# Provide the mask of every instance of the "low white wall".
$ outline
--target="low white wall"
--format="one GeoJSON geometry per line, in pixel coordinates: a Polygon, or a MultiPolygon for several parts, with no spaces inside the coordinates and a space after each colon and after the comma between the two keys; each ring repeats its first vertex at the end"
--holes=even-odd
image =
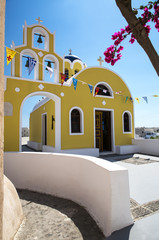
{"type": "Polygon", "coordinates": [[[122,155],[123,154],[127,154],[134,153],[138,152],[139,149],[137,145],[123,145],[119,146],[116,146],[116,153],[122,155]]]}
{"type": "Polygon", "coordinates": [[[42,146],[42,151],[45,152],[52,152],[56,153],[57,152],[68,154],[72,154],[85,155],[97,157],[99,156],[99,148],[87,148],[75,149],[71,149],[59,150],[59,148],[56,152],[56,149],[53,147],[45,145],[42,146]]]}
{"type": "Polygon", "coordinates": [[[92,157],[67,154],[49,153],[42,153],[21,152],[17,153],[4,153],[4,167],[6,175],[10,178],[17,188],[28,189],[41,192],[46,193],[65,198],[70,199],[85,207],[95,220],[106,236],[109,236],[114,231],[132,224],[132,219],[130,213],[129,182],[128,184],[128,171],[124,168],[120,166],[101,159],[99,159],[92,157]]]}
{"type": "Polygon", "coordinates": [[[133,144],[137,145],[139,149],[138,152],[145,154],[154,155],[159,156],[159,140],[157,139],[133,139],[132,141],[132,145],[133,144]]]}

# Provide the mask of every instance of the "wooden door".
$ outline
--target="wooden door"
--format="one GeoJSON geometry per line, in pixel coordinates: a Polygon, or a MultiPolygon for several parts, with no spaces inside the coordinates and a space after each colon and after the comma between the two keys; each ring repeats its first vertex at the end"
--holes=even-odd
{"type": "Polygon", "coordinates": [[[95,112],[96,126],[96,148],[99,148],[99,151],[103,151],[103,138],[102,123],[102,112],[98,111],[95,112]]]}

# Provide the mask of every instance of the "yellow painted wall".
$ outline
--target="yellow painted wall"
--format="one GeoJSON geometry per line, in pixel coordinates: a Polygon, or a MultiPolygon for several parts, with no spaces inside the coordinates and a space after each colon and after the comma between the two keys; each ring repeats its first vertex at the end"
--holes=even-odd
{"type": "MultiPolygon", "coordinates": [[[[62,104],[61,118],[62,120],[61,126],[62,136],[62,149],[81,148],[94,148],[94,108],[113,110],[114,114],[114,131],[115,145],[124,145],[131,144],[131,140],[134,135],[134,131],[131,133],[123,133],[123,128],[122,123],[123,119],[122,116],[124,111],[129,111],[132,115],[132,123],[134,122],[133,115],[133,103],[129,100],[125,103],[125,97],[120,96],[115,94],[113,99],[102,97],[94,97],[89,91],[88,84],[82,84],[78,82],[76,91],[74,90],[73,85],[70,87],[63,87],[62,90],[65,95],[61,98],[62,104]],[[84,116],[84,135],[70,135],[69,122],[69,112],[71,108],[76,106],[79,107],[83,110],[84,116]],[[102,103],[104,99],[106,101],[106,105],[104,107],[102,103]]],[[[108,84],[112,86],[113,91],[121,91],[126,96],[131,96],[129,91],[123,82],[118,76],[113,73],[109,71],[104,69],[97,68],[95,69],[87,69],[77,76],[80,80],[90,83],[91,78],[91,84],[95,85],[100,78],[101,83],[105,80],[108,84]]],[[[132,129],[135,126],[132,124],[132,129]]]]}
{"type": "MultiPolygon", "coordinates": [[[[81,71],[82,69],[82,64],[83,64],[81,61],[81,65],[79,62],[75,62],[73,66],[73,68],[71,68],[71,64],[69,62],[65,61],[65,69],[68,69],[69,71],[69,78],[71,78],[74,74],[75,76],[75,70],[81,71]]],[[[85,69],[85,66],[84,67],[85,69]]]]}
{"type": "Polygon", "coordinates": [[[56,120],[55,113],[55,106],[54,101],[50,100],[39,108],[30,114],[30,141],[41,143],[41,137],[42,129],[41,131],[42,121],[42,115],[43,113],[47,113],[47,145],[55,147],[55,122],[53,122],[53,129],[51,129],[52,123],[52,114],[56,120]]]}
{"type": "MultiPolygon", "coordinates": [[[[122,91],[122,96],[114,94],[114,98],[104,97],[95,97],[90,92],[88,84],[83,84],[79,81],[77,84],[77,88],[75,92],[73,85],[69,86],[61,86],[60,81],[56,84],[48,83],[43,80],[43,66],[39,63],[43,63],[43,57],[47,54],[53,54],[59,61],[59,73],[63,71],[63,59],[54,52],[54,34],[51,34],[48,30],[44,28],[48,33],[50,40],[49,42],[50,52],[40,49],[32,48],[31,38],[32,40],[32,29],[40,25],[35,25],[27,28],[27,35],[28,45],[16,47],[16,51],[20,52],[24,49],[30,48],[38,55],[39,67],[39,80],[21,79],[20,76],[20,56],[17,52],[15,56],[15,77],[7,77],[6,82],[5,101],[10,102],[13,106],[13,116],[5,116],[4,127],[5,127],[4,136],[4,147],[5,151],[19,151],[20,121],[20,111],[24,102],[24,99],[37,94],[47,96],[50,92],[52,95],[52,99],[55,100],[55,96],[58,96],[61,100],[61,109],[57,110],[61,112],[61,149],[86,148],[93,148],[95,135],[94,108],[112,110],[114,114],[114,139],[115,145],[122,145],[131,144],[131,139],[134,138],[134,127],[133,104],[129,99],[125,104],[126,96],[131,97],[130,93],[127,87],[120,77],[111,71],[101,67],[91,68],[86,68],[77,74],[76,73],[76,78],[86,83],[92,84],[94,86],[100,82],[105,82],[110,85],[113,91],[122,91]],[[82,109],[84,114],[84,135],[70,135],[69,122],[69,113],[71,108],[76,106],[82,109]],[[122,120],[122,115],[124,111],[129,111],[132,115],[132,133],[126,134],[123,133],[122,120]],[[41,51],[44,55],[41,57],[37,54],[41,51]],[[20,91],[16,92],[15,88],[19,88],[20,91]],[[103,101],[105,101],[106,105],[103,105],[103,101]],[[40,88],[42,83],[43,89],[40,88]]],[[[44,111],[40,110],[36,112],[37,116],[30,130],[31,141],[41,142],[41,133],[40,129],[41,117],[38,116],[44,111]]],[[[46,105],[48,113],[48,129],[51,129],[51,116],[55,114],[55,104],[50,101],[46,105]],[[50,104],[52,109],[50,112],[50,104]]],[[[82,66],[76,62],[72,70],[69,63],[65,61],[65,68],[68,68],[70,73],[70,78],[74,73],[75,69],[81,70],[82,66]]],[[[48,133],[48,145],[55,146],[55,130],[48,133]]],[[[31,117],[31,123],[32,121],[32,115],[31,117]]]]}
{"type": "MultiPolygon", "coordinates": [[[[134,131],[130,134],[123,134],[122,123],[122,115],[124,111],[129,111],[132,115],[132,123],[134,122],[133,113],[133,103],[129,100],[125,104],[125,97],[114,94],[114,99],[107,98],[103,97],[95,97],[90,93],[88,85],[78,82],[76,91],[74,90],[73,83],[71,87],[63,86],[62,88],[60,84],[55,85],[43,82],[44,89],[39,91],[39,86],[40,82],[34,81],[27,81],[15,79],[9,78],[11,79],[7,79],[7,89],[5,93],[5,101],[13,103],[13,116],[5,117],[5,151],[17,151],[19,142],[19,112],[21,104],[24,98],[30,94],[35,92],[40,91],[40,95],[46,95],[42,92],[49,92],[61,98],[61,145],[62,149],[79,148],[90,148],[94,147],[94,108],[110,109],[114,109],[114,131],[115,145],[120,145],[131,144],[131,140],[134,136],[134,131]],[[84,134],[79,136],[69,135],[69,112],[71,108],[76,106],[79,107],[83,110],[84,116],[84,134]],[[15,92],[16,87],[20,87],[20,92],[15,92]],[[107,102],[105,106],[102,104],[103,100],[107,102]],[[63,97],[61,97],[61,92],[65,93],[63,97]]],[[[76,78],[87,83],[90,83],[95,86],[96,83],[105,81],[111,86],[113,91],[122,91],[122,94],[126,96],[131,96],[129,90],[121,79],[115,74],[108,70],[101,68],[88,68],[78,74],[76,78]]],[[[134,130],[134,123],[132,127],[134,130]]]]}

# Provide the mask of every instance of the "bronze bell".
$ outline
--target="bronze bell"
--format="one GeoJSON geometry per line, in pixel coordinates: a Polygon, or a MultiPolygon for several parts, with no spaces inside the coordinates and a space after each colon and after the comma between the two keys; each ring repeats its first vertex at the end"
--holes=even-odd
{"type": "Polygon", "coordinates": [[[29,59],[27,59],[25,66],[27,68],[29,68],[29,59]]]}
{"type": "Polygon", "coordinates": [[[40,33],[37,41],[38,45],[39,44],[43,43],[42,38],[40,33]]]}
{"type": "Polygon", "coordinates": [[[48,70],[47,67],[52,68],[51,63],[51,61],[47,61],[47,65],[46,70],[48,70]]]}

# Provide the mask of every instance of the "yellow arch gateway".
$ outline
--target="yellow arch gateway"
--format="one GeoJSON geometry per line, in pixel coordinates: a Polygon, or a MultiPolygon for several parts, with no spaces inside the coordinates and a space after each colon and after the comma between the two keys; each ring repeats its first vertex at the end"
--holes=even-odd
{"type": "Polygon", "coordinates": [[[5,81],[5,122],[4,143],[5,151],[17,151],[21,150],[21,133],[22,109],[24,101],[31,96],[38,95],[46,96],[44,99],[37,103],[30,115],[30,137],[29,146],[38,150],[56,152],[76,153],[90,155],[98,156],[99,152],[114,153],[120,153],[121,148],[126,149],[124,153],[133,152],[135,148],[131,144],[131,139],[134,138],[134,122],[133,105],[130,91],[124,82],[118,75],[107,69],[102,67],[94,67],[86,68],[86,65],[77,56],[69,54],[66,58],[60,57],[54,50],[55,33],[51,34],[45,27],[40,24],[27,26],[25,22],[24,32],[23,30],[24,38],[23,45],[17,47],[13,46],[14,50],[18,52],[15,56],[14,62],[12,59],[12,76],[6,76],[5,81]],[[34,71],[33,79],[23,78],[22,75],[23,70],[22,57],[23,54],[27,54],[36,59],[37,65],[34,71]],[[45,72],[44,60],[49,59],[54,62],[54,80],[51,82],[45,82],[45,72]],[[34,33],[43,35],[45,39],[43,49],[34,47],[34,33]],[[65,73],[66,68],[69,72],[69,79],[61,87],[60,73],[65,73]],[[76,81],[76,91],[74,86],[76,81]]]}

